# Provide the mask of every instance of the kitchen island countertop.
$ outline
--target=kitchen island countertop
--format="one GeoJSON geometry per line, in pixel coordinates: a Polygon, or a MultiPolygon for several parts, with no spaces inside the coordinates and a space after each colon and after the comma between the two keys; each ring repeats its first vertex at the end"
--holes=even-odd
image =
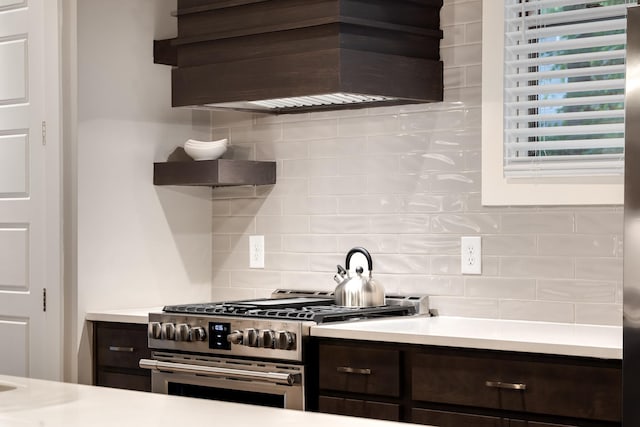
{"type": "Polygon", "coordinates": [[[140,426],[169,427],[192,425],[206,426],[223,425],[274,427],[325,427],[398,427],[406,424],[368,419],[256,406],[200,399],[56,382],[0,375],[0,427],[84,427],[88,426],[97,427],[136,427],[140,426]],[[3,392],[7,386],[16,388],[3,392]]]}
{"type": "Polygon", "coordinates": [[[536,353],[611,359],[622,359],[622,327],[560,323],[435,316],[412,316],[405,317],[333,323],[311,327],[311,336],[320,337],[428,345],[536,353]]]}

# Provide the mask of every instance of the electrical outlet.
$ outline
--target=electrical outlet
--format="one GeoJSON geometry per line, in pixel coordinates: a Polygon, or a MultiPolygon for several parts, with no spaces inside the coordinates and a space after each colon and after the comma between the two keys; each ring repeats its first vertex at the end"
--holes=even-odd
{"type": "Polygon", "coordinates": [[[469,236],[461,238],[461,274],[481,274],[482,270],[481,263],[482,265],[481,236],[469,236]]]}
{"type": "Polygon", "coordinates": [[[249,237],[249,253],[250,257],[249,262],[249,267],[259,269],[265,267],[264,260],[264,235],[254,235],[249,237]]]}

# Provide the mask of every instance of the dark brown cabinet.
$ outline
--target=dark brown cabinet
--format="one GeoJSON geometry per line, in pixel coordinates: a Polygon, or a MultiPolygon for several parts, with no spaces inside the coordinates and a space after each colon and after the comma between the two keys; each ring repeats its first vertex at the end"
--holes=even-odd
{"type": "Polygon", "coordinates": [[[477,427],[591,427],[620,426],[621,414],[621,361],[525,353],[355,341],[335,339],[318,339],[318,382],[317,405],[319,411],[373,418],[395,420],[442,427],[472,426],[477,427]]]}
{"type": "Polygon", "coordinates": [[[620,399],[621,381],[620,370],[613,366],[595,366],[582,360],[561,358],[524,356],[516,357],[507,353],[491,352],[487,354],[457,350],[433,349],[427,352],[417,352],[412,359],[412,398],[417,401],[434,402],[551,415],[608,421],[619,421],[621,405],[620,399]]]}
{"type": "Polygon", "coordinates": [[[150,351],[147,346],[147,325],[109,322],[94,322],[94,385],[144,391],[151,391],[151,382],[150,371],[138,367],[139,359],[150,357],[150,351]]]}
{"type": "Polygon", "coordinates": [[[400,395],[400,352],[395,350],[370,348],[365,351],[354,351],[353,346],[327,344],[319,347],[319,357],[322,362],[319,368],[319,381],[321,389],[373,395],[397,397],[400,395]]]}

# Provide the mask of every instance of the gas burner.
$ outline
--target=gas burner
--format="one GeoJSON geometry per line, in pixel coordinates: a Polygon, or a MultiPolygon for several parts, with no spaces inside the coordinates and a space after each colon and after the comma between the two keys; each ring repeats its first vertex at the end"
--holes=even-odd
{"type": "Polygon", "coordinates": [[[416,313],[416,307],[412,305],[389,305],[374,307],[345,307],[334,305],[334,299],[310,297],[292,297],[287,298],[263,299],[214,303],[192,304],[164,306],[164,313],[218,315],[269,319],[288,319],[310,321],[318,323],[323,323],[348,320],[354,318],[360,319],[378,317],[411,315],[416,313]]]}

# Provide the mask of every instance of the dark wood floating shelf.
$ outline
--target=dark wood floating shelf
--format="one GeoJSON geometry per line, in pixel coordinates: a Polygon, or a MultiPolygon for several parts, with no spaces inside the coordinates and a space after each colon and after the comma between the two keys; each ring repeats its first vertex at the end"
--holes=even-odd
{"type": "Polygon", "coordinates": [[[154,185],[214,186],[262,185],[275,184],[276,180],[276,162],[270,161],[254,161],[223,159],[215,160],[189,161],[162,162],[154,164],[154,185]]]}

